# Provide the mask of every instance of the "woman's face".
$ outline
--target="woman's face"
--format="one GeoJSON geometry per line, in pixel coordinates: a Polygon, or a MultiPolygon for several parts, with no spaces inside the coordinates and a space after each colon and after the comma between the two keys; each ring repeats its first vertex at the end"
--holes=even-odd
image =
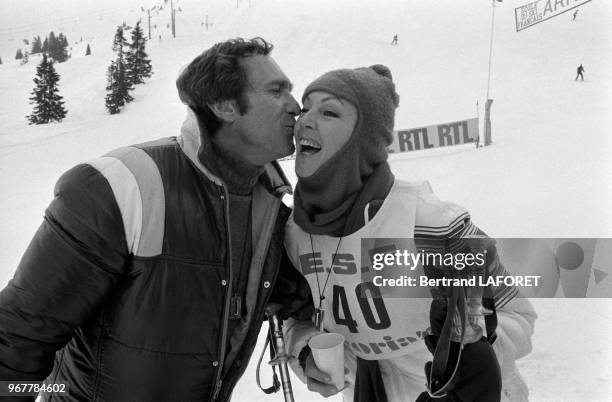
{"type": "Polygon", "coordinates": [[[349,140],[354,129],[357,119],[357,109],[352,103],[328,93],[316,91],[309,94],[304,101],[302,112],[295,125],[294,131],[296,143],[296,163],[295,168],[297,176],[304,178],[311,176],[349,140]]]}

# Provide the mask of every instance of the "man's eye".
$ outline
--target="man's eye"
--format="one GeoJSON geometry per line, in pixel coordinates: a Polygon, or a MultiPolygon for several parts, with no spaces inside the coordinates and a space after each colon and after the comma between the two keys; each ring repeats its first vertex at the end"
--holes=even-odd
{"type": "Polygon", "coordinates": [[[275,87],[270,90],[271,93],[276,95],[281,93],[281,88],[279,87],[275,87]]]}

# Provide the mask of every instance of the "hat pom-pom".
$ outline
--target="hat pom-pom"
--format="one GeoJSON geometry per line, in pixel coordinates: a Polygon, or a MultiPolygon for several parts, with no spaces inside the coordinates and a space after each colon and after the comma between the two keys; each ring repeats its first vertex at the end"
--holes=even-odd
{"type": "Polygon", "coordinates": [[[373,70],[378,74],[387,78],[391,80],[393,80],[392,75],[390,70],[387,66],[380,64],[376,64],[369,67],[373,70]]]}
{"type": "Polygon", "coordinates": [[[387,66],[381,64],[377,64],[369,67],[371,69],[379,75],[383,77],[388,78],[391,82],[387,86],[389,87],[393,100],[394,106],[397,108],[399,105],[399,95],[395,91],[393,81],[392,74],[390,70],[387,66]]]}

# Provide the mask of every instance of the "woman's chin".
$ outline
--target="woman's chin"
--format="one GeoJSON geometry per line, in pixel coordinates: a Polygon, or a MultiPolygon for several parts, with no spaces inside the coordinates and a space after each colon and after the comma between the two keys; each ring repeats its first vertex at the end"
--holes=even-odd
{"type": "Polygon", "coordinates": [[[310,163],[307,161],[308,157],[298,153],[296,156],[295,171],[296,175],[299,179],[306,178],[312,175],[314,170],[310,163]]]}
{"type": "Polygon", "coordinates": [[[298,166],[297,162],[296,161],[295,169],[295,173],[298,179],[301,179],[307,177],[306,174],[306,172],[298,166]]]}

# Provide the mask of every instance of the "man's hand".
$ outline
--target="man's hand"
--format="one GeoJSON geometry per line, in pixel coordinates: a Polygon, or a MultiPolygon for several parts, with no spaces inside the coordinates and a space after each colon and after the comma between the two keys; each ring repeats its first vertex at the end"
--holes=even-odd
{"type": "Polygon", "coordinates": [[[277,300],[282,306],[279,315],[280,319],[285,320],[291,317],[301,321],[310,320],[314,312],[314,306],[307,283],[299,283],[298,281],[278,276],[276,287],[277,288],[276,295],[277,300]]]}
{"type": "MultiPolygon", "coordinates": [[[[311,353],[306,360],[304,372],[307,379],[307,387],[310,391],[319,393],[321,395],[326,398],[336,394],[341,391],[350,384],[346,381],[342,389],[337,389],[332,382],[331,376],[322,371],[317,366],[311,353]]],[[[348,371],[345,367],[345,375],[348,371]]]]}
{"type": "Polygon", "coordinates": [[[292,266],[290,260],[284,252],[280,269],[270,301],[278,303],[282,305],[278,315],[281,320],[285,320],[291,317],[301,321],[310,320],[314,312],[314,306],[309,286],[306,280],[299,271],[292,266]]]}

